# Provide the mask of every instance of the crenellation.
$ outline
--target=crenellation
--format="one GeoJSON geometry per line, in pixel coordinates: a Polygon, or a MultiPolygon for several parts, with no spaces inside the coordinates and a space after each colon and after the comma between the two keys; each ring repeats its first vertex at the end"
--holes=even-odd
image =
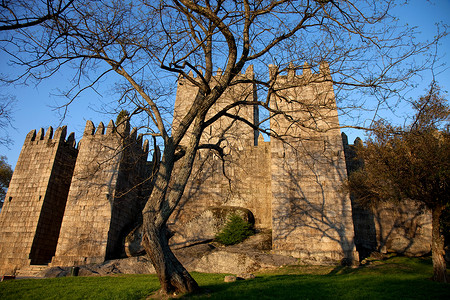
{"type": "Polygon", "coordinates": [[[136,143],[139,148],[144,152],[145,152],[143,146],[143,142],[144,136],[143,134],[139,134],[136,139],[136,143]]]}
{"type": "Polygon", "coordinates": [[[95,131],[95,127],[92,121],[90,120],[89,119],[86,123],[85,129],[83,135],[83,136],[87,136],[94,135],[95,131]]]}
{"type": "Polygon", "coordinates": [[[51,126],[50,125],[45,135],[44,140],[51,140],[53,137],[53,127],[51,126]]]}
{"type": "Polygon", "coordinates": [[[42,128],[41,127],[37,133],[36,138],[37,141],[45,139],[44,138],[44,129],[42,128]]]}
{"type": "Polygon", "coordinates": [[[135,127],[133,127],[131,131],[130,136],[131,141],[135,142],[136,144],[137,142],[137,130],[139,130],[135,127]]]}
{"type": "Polygon", "coordinates": [[[100,122],[98,126],[97,127],[95,134],[97,136],[104,135],[105,133],[105,127],[103,123],[104,122],[100,122]]]}
{"type": "Polygon", "coordinates": [[[142,149],[145,154],[148,154],[149,150],[149,141],[146,139],[143,144],[142,149]]]}
{"type": "MultiPolygon", "coordinates": [[[[65,126],[61,127],[59,127],[56,129],[52,139],[59,143],[60,142],[64,142],[67,132],[67,127],[65,126]]],[[[51,127],[51,125],[49,128],[49,132],[51,127]]],[[[75,138],[73,134],[73,139],[75,138]]],[[[53,129],[50,130],[53,132],[53,129]]]]}
{"type": "Polygon", "coordinates": [[[66,141],[66,144],[71,147],[74,148],[76,147],[75,133],[73,132],[71,132],[68,137],[66,141]]]}
{"type": "Polygon", "coordinates": [[[309,64],[305,61],[303,67],[303,74],[302,72],[303,77],[307,79],[307,81],[308,79],[309,81],[312,76],[312,72],[309,64]]]}
{"type": "Polygon", "coordinates": [[[110,120],[107,126],[106,133],[106,135],[111,135],[115,132],[116,128],[113,120],[110,120]]]}
{"type": "Polygon", "coordinates": [[[287,76],[287,80],[290,82],[292,82],[296,76],[296,70],[292,62],[290,62],[288,67],[287,76]]]}
{"type": "Polygon", "coordinates": [[[321,61],[319,68],[320,74],[324,76],[325,77],[324,80],[331,80],[331,76],[328,62],[323,61],[322,63],[321,61]]]}
{"type": "Polygon", "coordinates": [[[249,79],[254,79],[254,70],[253,65],[249,65],[243,74],[244,75],[249,79]]]}

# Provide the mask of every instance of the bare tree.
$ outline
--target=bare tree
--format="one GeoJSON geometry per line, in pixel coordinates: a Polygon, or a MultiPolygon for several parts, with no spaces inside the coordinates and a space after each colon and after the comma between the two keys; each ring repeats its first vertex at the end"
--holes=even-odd
{"type": "Polygon", "coordinates": [[[51,19],[57,18],[62,13],[75,1],[73,0],[52,0],[30,1],[18,0],[14,1],[8,0],[2,0],[0,6],[0,31],[12,30],[34,26],[42,23],[51,19]]]}
{"type": "Polygon", "coordinates": [[[12,142],[12,141],[8,133],[9,129],[13,128],[12,122],[13,120],[13,112],[15,107],[16,101],[15,97],[6,95],[0,95],[0,133],[1,131],[0,138],[0,145],[8,147],[12,142]]]}
{"type": "Polygon", "coordinates": [[[157,137],[163,144],[164,148],[153,191],[143,211],[144,231],[144,244],[159,276],[162,293],[190,292],[198,288],[197,284],[173,254],[168,245],[167,221],[179,203],[190,175],[198,148],[210,148],[222,153],[220,144],[202,144],[202,135],[205,129],[221,118],[229,118],[246,124],[275,138],[283,139],[283,134],[266,127],[266,122],[254,123],[239,116],[234,109],[244,106],[255,105],[266,111],[266,119],[280,114],[301,126],[308,126],[308,121],[291,119],[289,113],[272,106],[270,101],[279,90],[274,84],[279,72],[303,68],[303,62],[307,61],[310,67],[317,70],[321,62],[328,61],[337,88],[343,91],[360,88],[377,97],[379,101],[372,103],[357,97],[356,101],[341,102],[341,108],[377,109],[394,96],[398,96],[411,77],[427,65],[412,65],[410,58],[419,53],[426,53],[429,43],[419,44],[413,41],[414,32],[407,28],[397,28],[389,14],[394,1],[321,1],[317,0],[291,1],[287,0],[269,1],[210,1],[170,0],[157,2],[145,0],[125,2],[114,0],[85,1],[81,0],[73,3],[49,22],[44,22],[38,27],[19,29],[2,48],[24,72],[18,81],[42,80],[55,74],[60,70],[75,69],[73,90],[66,92],[70,102],[86,89],[102,90],[101,84],[105,78],[117,79],[118,104],[132,107],[130,117],[144,114],[148,121],[147,134],[157,137]],[[196,87],[196,93],[192,95],[192,102],[178,119],[175,126],[171,125],[173,105],[167,101],[166,87],[172,84],[179,75],[196,87]],[[211,116],[209,112],[221,96],[229,87],[243,83],[254,84],[267,95],[266,99],[251,101],[235,101],[211,116]],[[243,79],[237,75],[251,63],[255,65],[255,78],[243,79]],[[266,66],[272,62],[280,68],[268,79],[266,66]]]}

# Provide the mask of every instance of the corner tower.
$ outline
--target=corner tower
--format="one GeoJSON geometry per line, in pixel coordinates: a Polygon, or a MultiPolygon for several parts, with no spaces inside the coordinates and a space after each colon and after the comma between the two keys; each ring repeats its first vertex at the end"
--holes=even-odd
{"type": "Polygon", "coordinates": [[[148,150],[148,140],[142,145],[142,136],[137,137],[135,128],[130,134],[129,124],[125,122],[116,127],[111,120],[106,129],[102,122],[96,129],[91,121],[87,121],[83,137],[79,145],[79,152],[68,197],[66,211],[62,224],[55,256],[52,261],[53,266],[68,266],[93,263],[100,263],[110,258],[118,258],[121,254],[121,238],[132,229],[139,219],[145,196],[139,193],[138,188],[144,177],[148,150]]]}
{"type": "Polygon", "coordinates": [[[70,134],[66,141],[66,126],[57,128],[53,136],[53,128],[49,127],[45,135],[42,127],[37,134],[35,129],[27,135],[14,171],[0,216],[0,274],[11,273],[24,266],[32,264],[48,264],[55,253],[62,220],[77,155],[74,134],[70,134]]]}

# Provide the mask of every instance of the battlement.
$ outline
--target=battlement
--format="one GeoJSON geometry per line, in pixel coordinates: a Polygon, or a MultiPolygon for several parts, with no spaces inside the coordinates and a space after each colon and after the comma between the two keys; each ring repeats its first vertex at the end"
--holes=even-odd
{"type": "Polygon", "coordinates": [[[130,131],[130,125],[128,121],[121,122],[119,125],[115,125],[113,120],[110,120],[107,126],[105,127],[104,123],[100,122],[96,128],[94,124],[90,119],[86,123],[83,135],[83,138],[95,139],[98,138],[119,138],[129,145],[133,145],[134,149],[137,149],[144,154],[148,153],[149,149],[149,144],[148,140],[143,140],[143,134],[137,134],[137,128],[135,127],[130,131]]]}
{"type": "MultiPolygon", "coordinates": [[[[242,73],[237,75],[234,80],[251,79],[249,80],[254,79],[254,74],[253,65],[249,65],[246,70],[242,73]]],[[[221,68],[218,68],[214,75],[212,77],[212,81],[214,82],[218,82],[222,76],[223,72],[221,68]]],[[[191,70],[188,72],[188,76],[198,82],[201,82],[201,77],[196,74],[191,70]]],[[[190,83],[189,79],[183,76],[180,76],[179,78],[178,85],[182,85],[186,83],[190,83]]],[[[200,69],[200,73],[203,74],[203,73],[200,69]]]]}
{"type": "Polygon", "coordinates": [[[86,123],[85,129],[83,135],[84,136],[111,136],[115,134],[118,134],[124,137],[128,136],[130,133],[130,126],[128,121],[124,122],[122,122],[117,126],[115,125],[113,120],[110,120],[106,128],[103,122],[100,122],[96,129],[94,123],[90,120],[89,119],[86,123]]]}
{"type": "Polygon", "coordinates": [[[274,65],[269,65],[269,75],[271,80],[274,80],[278,83],[286,84],[289,83],[295,84],[297,87],[299,83],[309,84],[313,82],[318,82],[331,81],[331,76],[328,62],[321,62],[319,68],[319,73],[313,73],[309,64],[306,62],[301,66],[296,66],[291,62],[286,69],[286,75],[281,75],[281,71],[279,71],[279,67],[274,65]],[[302,74],[296,74],[298,70],[302,70],[302,74]]]}
{"type": "Polygon", "coordinates": [[[67,130],[67,126],[58,127],[53,134],[53,126],[49,126],[44,136],[44,129],[42,128],[36,133],[35,129],[31,130],[27,135],[25,139],[25,144],[32,144],[32,142],[41,143],[41,141],[46,142],[50,141],[61,142],[75,149],[76,145],[75,136],[74,132],[71,132],[66,140],[67,130]]]}

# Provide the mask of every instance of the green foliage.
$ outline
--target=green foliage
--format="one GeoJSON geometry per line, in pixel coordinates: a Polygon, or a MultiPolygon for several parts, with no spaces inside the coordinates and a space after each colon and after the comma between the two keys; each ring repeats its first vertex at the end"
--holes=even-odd
{"type": "Polygon", "coordinates": [[[129,114],[127,110],[121,110],[118,115],[116,119],[116,124],[120,124],[120,122],[121,122],[125,119],[129,118],[129,114]]]}
{"type": "Polygon", "coordinates": [[[236,214],[232,214],[229,218],[223,229],[216,235],[216,241],[217,241],[225,245],[231,245],[236,244],[241,242],[254,233],[253,229],[251,224],[247,222],[240,216],[236,214]]]}
{"type": "MultiPolygon", "coordinates": [[[[356,269],[348,267],[318,266],[291,266],[256,274],[256,278],[252,280],[242,280],[231,283],[223,282],[224,274],[208,274],[192,272],[192,275],[202,288],[202,292],[198,294],[185,296],[190,299],[291,299],[404,299],[447,299],[450,292],[450,285],[437,283],[429,280],[432,274],[432,266],[429,258],[418,258],[394,257],[381,261],[373,261],[368,265],[356,269]]],[[[36,280],[31,279],[0,282],[0,300],[16,299],[143,299],[160,288],[157,275],[117,275],[102,277],[72,277],[36,280]]]]}
{"type": "Polygon", "coordinates": [[[435,273],[432,280],[443,282],[447,282],[445,270],[446,264],[443,257],[444,249],[444,241],[441,235],[442,212],[450,203],[450,108],[445,97],[440,94],[440,89],[433,83],[428,94],[413,103],[416,113],[410,125],[401,127],[392,125],[385,121],[376,122],[370,137],[366,142],[366,145],[359,145],[357,149],[358,156],[364,163],[362,168],[349,176],[349,188],[359,203],[377,206],[377,202],[384,201],[394,202],[409,199],[414,201],[423,207],[427,207],[431,210],[432,222],[432,250],[435,273]]]}
{"type": "Polygon", "coordinates": [[[413,103],[416,113],[410,125],[402,127],[393,126],[385,121],[377,121],[372,129],[370,137],[364,145],[359,145],[357,149],[358,157],[364,161],[363,168],[350,175],[350,190],[362,204],[373,204],[379,201],[400,201],[404,199],[411,199],[431,209],[438,207],[441,209],[449,203],[450,185],[450,133],[448,129],[450,113],[450,107],[437,86],[432,85],[429,93],[413,103]]]}
{"type": "Polygon", "coordinates": [[[11,167],[7,162],[7,158],[4,156],[0,156],[0,201],[3,202],[7,190],[13,173],[13,171],[11,167]]]}

